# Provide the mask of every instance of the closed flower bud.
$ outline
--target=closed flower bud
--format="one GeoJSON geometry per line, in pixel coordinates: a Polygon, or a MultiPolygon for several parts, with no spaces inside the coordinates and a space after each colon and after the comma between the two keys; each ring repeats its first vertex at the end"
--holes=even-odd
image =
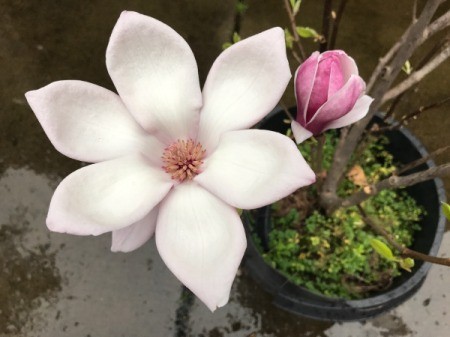
{"type": "Polygon", "coordinates": [[[366,115],[373,99],[365,94],[365,82],[358,74],[358,69],[354,60],[341,50],[333,50],[322,53],[315,52],[297,69],[294,80],[297,103],[297,118],[292,123],[292,128],[296,141],[300,143],[313,135],[318,135],[327,130],[343,127],[358,121],[366,115]]]}

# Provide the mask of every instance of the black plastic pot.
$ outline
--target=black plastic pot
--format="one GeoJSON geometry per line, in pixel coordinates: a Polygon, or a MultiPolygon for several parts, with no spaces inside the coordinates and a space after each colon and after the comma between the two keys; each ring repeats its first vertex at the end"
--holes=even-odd
{"type": "MultiPolygon", "coordinates": [[[[385,312],[401,304],[414,294],[422,286],[431,265],[418,260],[411,273],[405,272],[400,276],[394,279],[392,286],[387,290],[368,298],[357,300],[350,300],[331,298],[312,292],[305,288],[294,284],[279,272],[267,264],[263,259],[252,240],[252,234],[259,235],[264,247],[270,227],[269,218],[269,207],[258,210],[254,228],[255,233],[250,233],[250,229],[248,215],[244,216],[244,222],[247,230],[248,244],[245,262],[245,267],[253,279],[259,283],[268,292],[273,295],[273,303],[277,306],[290,312],[315,319],[335,321],[349,321],[362,320],[385,312]]],[[[445,219],[440,207],[440,201],[446,201],[445,190],[441,179],[436,178],[407,188],[407,192],[415,199],[417,203],[425,208],[426,212],[420,224],[422,229],[416,232],[412,249],[431,255],[437,254],[445,228],[445,219]]],[[[419,140],[407,129],[403,129],[385,133],[390,141],[388,149],[393,155],[396,162],[404,164],[425,156],[427,152],[419,140]]],[[[286,117],[279,110],[273,112],[259,124],[259,128],[285,133],[287,126],[283,121],[286,117]]],[[[411,173],[435,166],[432,160],[406,173],[411,173]]],[[[382,123],[381,117],[375,117],[373,122],[382,123]]],[[[295,108],[291,113],[295,116],[295,108]]]]}

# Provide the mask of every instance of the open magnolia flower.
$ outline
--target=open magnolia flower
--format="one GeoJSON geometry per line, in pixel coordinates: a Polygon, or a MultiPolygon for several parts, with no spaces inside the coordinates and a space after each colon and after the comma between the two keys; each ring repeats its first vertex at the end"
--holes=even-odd
{"type": "Polygon", "coordinates": [[[286,57],[283,31],[279,28],[271,29],[242,41],[225,50],[214,63],[201,93],[195,59],[187,43],[170,27],[152,18],[133,12],[123,12],[113,30],[106,53],[107,68],[119,95],[90,83],[78,81],[60,81],[26,94],[26,98],[56,149],[74,159],[96,163],[76,171],[64,179],[57,188],[51,201],[47,222],[49,230],[80,235],[97,235],[112,231],[112,250],[127,252],[140,247],[155,233],[157,248],[162,258],[172,272],[212,310],[227,303],[231,286],[246,247],[246,239],[242,223],[235,208],[252,209],[271,203],[314,181],[315,177],[292,141],[283,135],[264,130],[245,130],[266,115],[278,102],[291,76],[286,57]]]}
{"type": "Polygon", "coordinates": [[[358,74],[358,69],[354,60],[341,50],[331,50],[323,53],[315,52],[297,68],[294,81],[297,104],[297,119],[290,124],[297,143],[302,142],[313,135],[318,135],[329,129],[334,129],[349,125],[365,117],[373,100],[370,96],[364,95],[365,87],[365,82],[358,74]]]}

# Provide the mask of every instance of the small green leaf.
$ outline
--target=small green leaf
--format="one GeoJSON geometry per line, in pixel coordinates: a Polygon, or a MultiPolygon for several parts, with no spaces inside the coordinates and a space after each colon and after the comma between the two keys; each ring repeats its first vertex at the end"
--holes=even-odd
{"type": "Polygon", "coordinates": [[[290,0],[290,2],[292,9],[295,7],[296,0],[290,0]]]}
{"type": "Polygon", "coordinates": [[[240,35],[236,32],[234,32],[233,35],[232,39],[234,44],[235,43],[236,43],[240,41],[241,39],[240,35]]]}
{"type": "Polygon", "coordinates": [[[406,259],[401,259],[399,262],[400,267],[405,270],[409,272],[411,272],[411,268],[413,268],[415,263],[414,264],[414,260],[411,258],[404,258],[406,259]]]}
{"type": "Polygon", "coordinates": [[[371,239],[370,243],[373,249],[380,255],[388,260],[392,261],[396,261],[397,260],[394,256],[390,248],[383,242],[377,239],[373,238],[374,239],[371,239]]]}
{"type": "Polygon", "coordinates": [[[233,44],[230,42],[226,42],[222,44],[222,50],[224,50],[231,46],[233,44]]]}
{"type": "Polygon", "coordinates": [[[300,26],[296,27],[297,32],[301,38],[312,38],[316,39],[320,38],[320,36],[317,32],[317,31],[312,28],[300,26]]]}
{"type": "Polygon", "coordinates": [[[242,13],[243,15],[248,8],[248,5],[246,4],[241,0],[242,1],[237,1],[236,5],[235,9],[236,8],[237,13],[242,15],[242,13]]]}
{"type": "Polygon", "coordinates": [[[301,0],[297,0],[293,6],[292,5],[293,10],[293,14],[296,15],[299,11],[301,3],[301,0]]]}
{"type": "Polygon", "coordinates": [[[442,210],[446,218],[450,221],[450,205],[444,202],[442,202],[442,210]]]}
{"type": "Polygon", "coordinates": [[[412,68],[409,60],[407,60],[403,66],[402,69],[407,75],[410,75],[412,71],[413,68],[412,68]]]}
{"type": "Polygon", "coordinates": [[[289,49],[292,49],[293,47],[293,43],[294,39],[289,30],[287,28],[284,30],[285,36],[286,47],[289,49]]]}

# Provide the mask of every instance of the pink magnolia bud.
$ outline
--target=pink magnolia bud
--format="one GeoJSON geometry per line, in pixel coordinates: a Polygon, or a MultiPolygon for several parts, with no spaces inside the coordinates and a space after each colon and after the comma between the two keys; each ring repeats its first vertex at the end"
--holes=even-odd
{"type": "Polygon", "coordinates": [[[297,118],[291,125],[297,144],[313,135],[317,135],[329,129],[339,128],[354,123],[365,116],[373,99],[365,94],[365,83],[358,73],[358,69],[354,60],[341,50],[333,50],[322,53],[315,52],[297,69],[294,80],[297,103],[297,118]]]}

